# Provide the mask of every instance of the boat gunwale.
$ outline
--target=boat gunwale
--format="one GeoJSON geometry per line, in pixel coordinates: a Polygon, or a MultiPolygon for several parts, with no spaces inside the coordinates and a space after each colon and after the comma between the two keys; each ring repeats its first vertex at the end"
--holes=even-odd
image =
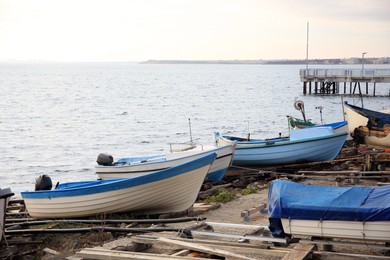
{"type": "MultiPolygon", "coordinates": [[[[112,171],[99,171],[97,170],[96,174],[106,175],[115,174],[125,174],[140,173],[144,173],[160,171],[161,171],[174,166],[162,166],[161,168],[157,168],[141,170],[133,169],[133,170],[130,168],[137,168],[134,166],[138,166],[142,164],[135,164],[131,165],[124,165],[118,168],[124,169],[129,168],[128,170],[119,172],[117,171],[118,167],[110,166],[99,167],[99,169],[108,169],[106,170],[112,169],[112,171]]],[[[234,153],[232,152],[233,153],[226,154],[222,156],[218,157],[215,158],[215,161],[228,157],[232,156],[233,158],[234,153]]],[[[160,161],[159,163],[169,162],[172,160],[168,160],[166,161],[160,161]]],[[[181,157],[177,159],[181,159],[184,157],[181,157]]],[[[200,154],[195,154],[198,155],[200,154]]]]}
{"type": "MultiPolygon", "coordinates": [[[[225,149],[229,147],[234,146],[233,143],[232,144],[228,144],[223,146],[217,147],[214,148],[210,150],[200,151],[199,153],[191,154],[181,157],[179,157],[171,159],[167,159],[160,161],[148,161],[130,164],[126,163],[122,165],[114,165],[110,166],[98,165],[95,166],[96,169],[115,168],[133,167],[137,166],[146,165],[151,165],[160,163],[173,162],[180,160],[189,158],[201,155],[208,153],[216,153],[216,151],[219,151],[225,149]]],[[[232,152],[232,153],[224,155],[220,157],[217,156],[215,159],[216,160],[223,157],[232,155],[235,152],[232,152]]],[[[135,157],[126,157],[129,158],[147,158],[150,156],[139,157],[133,156],[135,157]]],[[[159,170],[163,170],[167,168],[163,168],[159,170]]],[[[165,159],[167,154],[164,154],[165,159]]],[[[118,159],[119,160],[123,158],[118,159]]]]}
{"type": "MultiPolygon", "coordinates": [[[[335,133],[331,135],[322,136],[303,139],[298,140],[273,142],[269,142],[267,143],[264,138],[264,142],[260,143],[251,143],[251,141],[245,142],[237,142],[236,150],[245,149],[251,149],[268,148],[284,146],[309,142],[317,141],[321,141],[329,139],[337,138],[343,136],[347,136],[349,132],[342,132],[340,133],[335,133]],[[241,145],[246,145],[244,146],[239,146],[241,145]]],[[[229,142],[233,141],[224,137],[226,136],[222,136],[220,137],[216,137],[229,142]]],[[[257,139],[259,142],[260,140],[261,139],[257,139]]],[[[256,139],[253,139],[254,140],[256,141],[256,139]]]]}

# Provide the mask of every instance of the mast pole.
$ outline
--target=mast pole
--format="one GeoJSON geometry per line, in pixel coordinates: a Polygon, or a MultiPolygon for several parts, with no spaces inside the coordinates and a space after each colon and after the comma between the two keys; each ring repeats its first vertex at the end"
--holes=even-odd
{"type": "Polygon", "coordinates": [[[308,66],[308,58],[309,42],[309,22],[307,22],[307,41],[306,56],[306,72],[307,74],[308,66]]]}

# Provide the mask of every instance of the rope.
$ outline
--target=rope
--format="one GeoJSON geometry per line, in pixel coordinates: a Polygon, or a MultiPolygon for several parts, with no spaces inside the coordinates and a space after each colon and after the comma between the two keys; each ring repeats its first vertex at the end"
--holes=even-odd
{"type": "Polygon", "coordinates": [[[231,165],[232,168],[237,168],[239,169],[252,171],[257,172],[273,172],[271,171],[269,170],[271,169],[275,169],[273,168],[259,168],[261,169],[251,168],[243,167],[241,166],[231,165]]]}

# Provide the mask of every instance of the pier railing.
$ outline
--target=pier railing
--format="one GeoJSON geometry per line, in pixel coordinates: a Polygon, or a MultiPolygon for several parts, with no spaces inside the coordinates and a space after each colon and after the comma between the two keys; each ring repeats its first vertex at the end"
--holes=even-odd
{"type": "Polygon", "coordinates": [[[361,87],[361,83],[365,84],[365,94],[368,94],[369,84],[373,85],[372,95],[376,97],[376,83],[390,83],[390,69],[365,69],[363,67],[360,69],[300,69],[300,78],[303,83],[303,94],[336,94],[340,93],[341,82],[343,85],[344,94],[348,94],[347,83],[349,84],[349,94],[354,94],[358,93],[359,95],[363,94],[361,87]],[[314,83],[314,89],[312,92],[312,83],[314,83]]]}
{"type": "Polygon", "coordinates": [[[386,83],[390,83],[390,69],[300,69],[300,75],[301,81],[305,82],[306,81],[326,81],[345,82],[358,81],[356,80],[366,81],[386,83]]]}

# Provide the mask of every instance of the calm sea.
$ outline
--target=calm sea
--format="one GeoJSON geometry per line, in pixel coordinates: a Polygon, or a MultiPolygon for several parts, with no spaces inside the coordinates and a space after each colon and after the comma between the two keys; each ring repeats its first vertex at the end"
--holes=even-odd
{"type": "MultiPolygon", "coordinates": [[[[111,154],[116,158],[134,155],[158,154],[169,150],[169,144],[190,141],[189,120],[190,118],[193,138],[204,144],[213,144],[213,132],[218,131],[231,134],[246,135],[249,129],[253,137],[265,138],[288,133],[286,115],[301,117],[300,112],[294,109],[294,98],[299,97],[305,104],[307,118],[320,123],[319,105],[323,107],[323,120],[327,123],[343,120],[341,96],[303,96],[299,73],[303,65],[163,65],[127,63],[71,63],[29,64],[11,63],[0,65],[1,112],[0,121],[0,167],[1,188],[10,187],[19,198],[21,191],[34,189],[35,177],[44,174],[50,175],[54,183],[60,182],[96,179],[94,168],[97,155],[102,152],[111,154]]],[[[377,110],[390,105],[388,96],[364,99],[365,107],[377,110]]],[[[378,84],[377,93],[385,95],[390,91],[389,85],[378,84]]],[[[345,97],[351,103],[357,103],[359,98],[345,97]]]]}

